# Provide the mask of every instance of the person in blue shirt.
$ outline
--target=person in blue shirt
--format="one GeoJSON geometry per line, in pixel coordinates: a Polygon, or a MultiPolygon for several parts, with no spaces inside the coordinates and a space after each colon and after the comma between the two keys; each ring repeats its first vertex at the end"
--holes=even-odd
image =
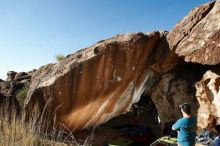
{"type": "Polygon", "coordinates": [[[172,129],[178,131],[177,142],[178,140],[178,146],[195,146],[196,128],[196,118],[191,115],[191,107],[188,103],[184,103],[179,106],[181,110],[183,117],[181,119],[177,120],[175,124],[172,125],[172,129]]]}
{"type": "Polygon", "coordinates": [[[217,136],[214,140],[214,146],[220,146],[220,125],[216,125],[215,128],[215,129],[217,132],[217,136]]]}

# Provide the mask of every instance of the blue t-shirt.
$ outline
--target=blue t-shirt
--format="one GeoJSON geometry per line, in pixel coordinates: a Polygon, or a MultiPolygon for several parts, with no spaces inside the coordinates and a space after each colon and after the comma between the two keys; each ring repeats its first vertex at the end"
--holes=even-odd
{"type": "Polygon", "coordinates": [[[182,117],[184,118],[179,119],[172,127],[173,130],[177,130],[178,131],[178,135],[177,139],[178,143],[182,145],[183,146],[187,146],[194,145],[195,143],[195,139],[196,135],[195,131],[196,127],[196,118],[194,117],[188,118],[182,117]]]}
{"type": "Polygon", "coordinates": [[[217,136],[214,141],[214,146],[220,146],[220,137],[218,136],[217,136]]]}

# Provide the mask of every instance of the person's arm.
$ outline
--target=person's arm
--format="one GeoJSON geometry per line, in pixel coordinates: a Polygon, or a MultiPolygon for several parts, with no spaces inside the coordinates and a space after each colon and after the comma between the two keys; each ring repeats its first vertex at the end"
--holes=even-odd
{"type": "Polygon", "coordinates": [[[180,129],[181,125],[180,120],[179,119],[175,124],[172,125],[172,130],[176,130],[180,129]]]}

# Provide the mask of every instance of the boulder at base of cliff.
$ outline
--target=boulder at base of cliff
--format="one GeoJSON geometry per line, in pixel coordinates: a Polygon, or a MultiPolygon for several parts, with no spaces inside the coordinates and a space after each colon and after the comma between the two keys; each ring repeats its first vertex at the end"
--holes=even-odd
{"type": "Polygon", "coordinates": [[[220,83],[220,72],[218,71],[219,72],[209,70],[209,71],[206,72],[201,80],[195,84],[196,88],[196,97],[199,103],[199,106],[197,116],[197,124],[200,129],[204,128],[213,129],[216,123],[220,124],[220,89],[219,91],[220,83]]]}

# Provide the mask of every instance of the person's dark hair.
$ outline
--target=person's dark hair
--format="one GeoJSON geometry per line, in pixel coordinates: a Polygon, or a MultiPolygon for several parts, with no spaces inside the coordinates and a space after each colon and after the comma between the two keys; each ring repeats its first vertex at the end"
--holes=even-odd
{"type": "Polygon", "coordinates": [[[191,108],[190,104],[186,103],[184,103],[179,106],[186,114],[191,114],[191,108]]]}
{"type": "Polygon", "coordinates": [[[220,133],[220,125],[216,125],[215,128],[215,130],[218,132],[216,133],[220,133]]]}

